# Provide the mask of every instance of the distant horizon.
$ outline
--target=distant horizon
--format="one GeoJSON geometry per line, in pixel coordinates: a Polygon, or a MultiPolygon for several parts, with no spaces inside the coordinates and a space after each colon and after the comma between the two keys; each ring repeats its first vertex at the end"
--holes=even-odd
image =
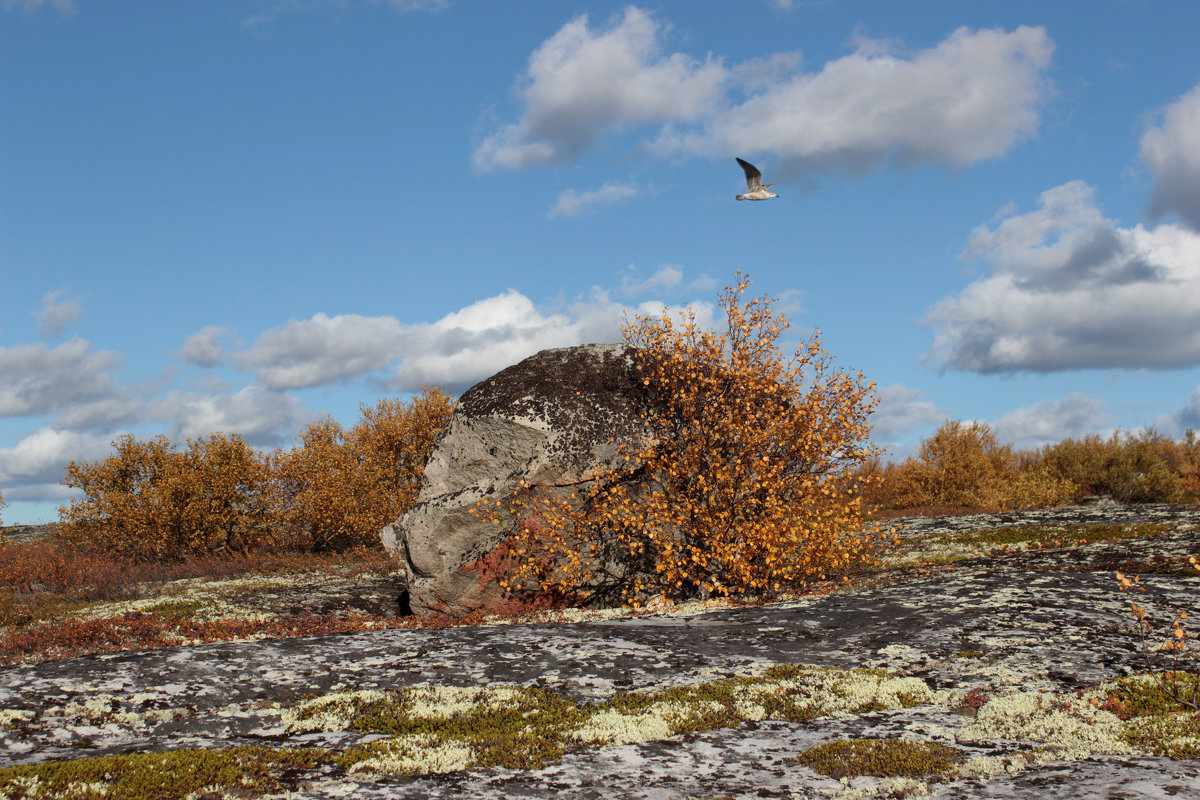
{"type": "Polygon", "coordinates": [[[89,0],[13,0],[0,5],[0,206],[0,480],[6,525],[58,517],[65,463],[106,458],[116,436],[238,434],[261,449],[290,445],[301,428],[327,413],[347,425],[381,396],[405,399],[429,382],[455,393],[544,348],[619,339],[622,316],[689,307],[711,324],[718,293],[740,269],[791,318],[785,351],[818,329],[835,362],[878,383],[874,439],[900,461],[947,420],[987,422],[999,440],[1026,451],[1069,438],[1153,429],[1177,441],[1200,423],[1200,36],[1195,6],[1166,0],[1101,0],[1088,4],[756,0],[728,11],[681,1],[481,4],[450,0],[238,0],[225,4],[104,4],[89,0]],[[747,185],[737,157],[756,165],[779,196],[769,202],[736,202],[747,185]]]}

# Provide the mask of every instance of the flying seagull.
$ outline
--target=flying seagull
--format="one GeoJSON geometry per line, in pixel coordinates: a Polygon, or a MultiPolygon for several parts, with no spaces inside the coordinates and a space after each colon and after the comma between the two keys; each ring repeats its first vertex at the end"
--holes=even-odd
{"type": "Polygon", "coordinates": [[[745,194],[739,194],[735,196],[737,200],[753,200],[758,201],[778,197],[778,194],[767,192],[774,184],[763,185],[761,173],[756,167],[740,158],[735,158],[744,171],[749,191],[745,194]]]}

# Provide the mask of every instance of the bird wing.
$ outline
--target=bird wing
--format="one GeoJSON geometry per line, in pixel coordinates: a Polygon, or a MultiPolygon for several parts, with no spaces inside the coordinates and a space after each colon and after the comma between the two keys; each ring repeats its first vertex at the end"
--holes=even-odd
{"type": "Polygon", "coordinates": [[[735,159],[744,171],[749,192],[755,192],[762,188],[760,171],[753,165],[739,158],[735,159]]]}

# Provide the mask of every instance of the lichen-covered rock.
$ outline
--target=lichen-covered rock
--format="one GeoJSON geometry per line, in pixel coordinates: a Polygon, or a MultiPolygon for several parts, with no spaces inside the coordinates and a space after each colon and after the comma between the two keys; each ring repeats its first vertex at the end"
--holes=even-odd
{"type": "Polygon", "coordinates": [[[463,613],[493,607],[504,599],[496,579],[480,569],[481,559],[497,550],[507,536],[504,530],[492,520],[470,513],[481,498],[504,501],[525,485],[564,497],[589,482],[589,476],[613,464],[621,443],[636,443],[646,434],[639,412],[645,396],[630,350],[622,345],[583,345],[542,351],[480,383],[462,395],[449,426],[428,463],[417,505],[380,533],[384,546],[407,563],[409,603],[413,613],[463,613]]]}

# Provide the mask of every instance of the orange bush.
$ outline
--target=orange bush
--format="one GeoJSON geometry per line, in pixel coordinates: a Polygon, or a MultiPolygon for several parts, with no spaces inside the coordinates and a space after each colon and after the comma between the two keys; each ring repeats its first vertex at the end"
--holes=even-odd
{"type": "Polygon", "coordinates": [[[189,440],[186,451],[178,452],[164,435],[143,442],[127,435],[115,440],[116,454],[96,463],[69,462],[64,485],[81,489],[85,495],[59,508],[61,536],[68,542],[98,548],[109,553],[139,559],[176,559],[195,554],[242,553],[271,541],[272,531],[267,514],[268,469],[264,459],[237,435],[214,434],[206,438],[189,440]]]}
{"type": "Polygon", "coordinates": [[[362,405],[362,420],[348,432],[330,417],[312,424],[300,434],[300,447],[289,451],[275,450],[270,459],[275,478],[274,514],[282,528],[304,547],[319,550],[339,550],[358,545],[378,546],[378,531],[416,503],[424,469],[438,436],[444,430],[453,411],[453,400],[437,387],[424,387],[421,394],[406,405],[396,400],[381,399],[373,409],[362,405]]]}
{"type": "Polygon", "coordinates": [[[839,571],[869,557],[880,543],[877,534],[861,532],[856,482],[847,471],[874,453],[867,441],[867,417],[875,406],[872,382],[833,369],[816,333],[786,361],[775,344],[787,325],[768,297],[742,302],[750,281],[739,273],[736,286],[727,286],[720,300],[728,326],[720,335],[701,330],[690,313],[677,323],[669,313],[658,319],[639,317],[623,330],[652,399],[642,417],[652,434],[640,447],[624,448],[625,464],[597,478],[590,491],[566,499],[524,494],[508,509],[491,509],[495,519],[516,518],[508,546],[518,565],[504,584],[514,590],[551,591],[578,602],[620,601],[636,605],[657,594],[679,599],[744,593],[767,594],[839,571]]]}
{"type": "Polygon", "coordinates": [[[996,509],[1052,505],[1064,502],[1077,493],[1077,486],[1068,478],[1044,466],[1035,455],[1014,452],[1012,445],[1001,445],[986,424],[975,422],[968,426],[959,421],[948,421],[922,443],[918,455],[903,462],[882,467],[875,463],[866,468],[874,479],[867,498],[873,505],[903,509],[996,509]]]}
{"type": "Polygon", "coordinates": [[[1190,482],[1195,474],[1194,462],[1200,462],[1200,448],[1195,447],[1195,435],[1180,445],[1150,430],[1138,436],[1122,436],[1118,431],[1105,441],[1098,436],[1090,436],[1080,440],[1069,439],[1043,449],[1040,460],[1051,472],[1074,482],[1089,494],[1107,495],[1123,502],[1174,502],[1183,498],[1186,480],[1190,482]]]}

